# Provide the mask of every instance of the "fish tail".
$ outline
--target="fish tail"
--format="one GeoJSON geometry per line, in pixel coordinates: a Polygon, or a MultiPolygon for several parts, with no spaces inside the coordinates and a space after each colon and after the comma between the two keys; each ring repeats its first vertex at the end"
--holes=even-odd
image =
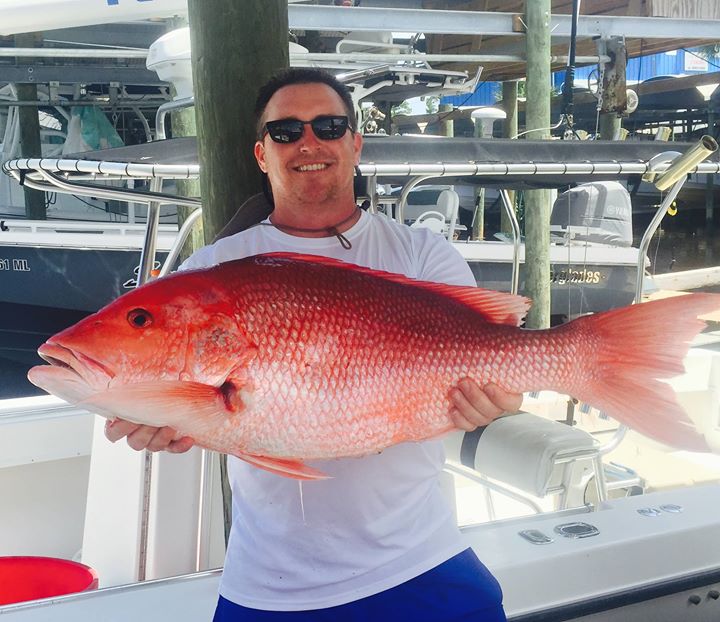
{"type": "Polygon", "coordinates": [[[720,309],[720,296],[709,294],[690,294],[639,304],[581,318],[572,323],[578,331],[585,334],[591,344],[591,356],[586,358],[584,378],[572,393],[575,397],[594,406],[620,422],[654,439],[677,448],[695,451],[708,451],[709,447],[703,436],[677,402],[673,389],[662,380],[684,373],[683,359],[687,353],[692,339],[706,326],[698,316],[720,309]]]}

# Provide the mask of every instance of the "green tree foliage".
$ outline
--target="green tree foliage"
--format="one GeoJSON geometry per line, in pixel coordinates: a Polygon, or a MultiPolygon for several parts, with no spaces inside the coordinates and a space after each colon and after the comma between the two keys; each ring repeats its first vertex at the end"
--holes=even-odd
{"type": "MultiPolygon", "coordinates": [[[[701,57],[707,60],[711,59],[720,55],[720,43],[716,43],[699,47],[692,50],[689,52],[696,54],[701,57]]],[[[686,53],[688,52],[686,49],[686,53]]]]}
{"type": "Polygon", "coordinates": [[[438,112],[439,107],[440,97],[438,96],[429,96],[425,98],[426,110],[428,114],[433,114],[438,112]]]}
{"type": "Polygon", "coordinates": [[[402,115],[410,115],[412,111],[412,107],[410,103],[406,100],[392,107],[391,112],[391,116],[402,115]]]}

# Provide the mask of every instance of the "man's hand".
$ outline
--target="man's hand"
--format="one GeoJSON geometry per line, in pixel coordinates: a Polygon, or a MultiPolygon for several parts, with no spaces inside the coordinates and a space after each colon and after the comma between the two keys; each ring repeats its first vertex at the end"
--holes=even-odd
{"type": "Polygon", "coordinates": [[[456,427],[465,431],[473,431],[478,427],[487,425],[502,414],[506,412],[516,412],[521,406],[523,398],[522,394],[510,393],[493,384],[489,384],[482,388],[472,380],[465,378],[458,383],[450,392],[450,398],[453,406],[450,411],[451,417],[456,427]]]}
{"type": "Polygon", "coordinates": [[[194,444],[193,438],[187,436],[178,438],[178,434],[173,428],[165,427],[160,428],[133,423],[122,419],[115,419],[106,421],[105,430],[105,435],[111,442],[115,442],[123,438],[127,438],[127,443],[131,448],[139,451],[145,449],[152,451],[167,451],[171,453],[183,453],[189,450],[194,444]]]}

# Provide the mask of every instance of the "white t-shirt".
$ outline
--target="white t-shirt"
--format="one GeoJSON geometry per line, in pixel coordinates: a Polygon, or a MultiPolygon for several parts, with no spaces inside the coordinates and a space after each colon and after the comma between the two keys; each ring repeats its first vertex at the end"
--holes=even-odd
{"type": "MultiPolygon", "coordinates": [[[[438,476],[445,462],[441,440],[418,443],[402,443],[370,456],[308,463],[333,477],[327,480],[302,483],[261,470],[231,456],[227,461],[233,494],[233,523],[220,589],[221,596],[237,604],[257,609],[283,611],[318,609],[344,604],[392,588],[440,564],[464,549],[451,509],[439,487],[438,476]]],[[[201,249],[183,264],[183,269],[205,267],[251,255],[277,251],[285,251],[326,256],[419,279],[461,285],[475,285],[471,271],[462,258],[445,239],[425,229],[412,229],[384,217],[363,212],[358,222],[343,235],[353,246],[345,250],[336,237],[306,238],[289,235],[271,226],[258,225],[201,249]]]]}

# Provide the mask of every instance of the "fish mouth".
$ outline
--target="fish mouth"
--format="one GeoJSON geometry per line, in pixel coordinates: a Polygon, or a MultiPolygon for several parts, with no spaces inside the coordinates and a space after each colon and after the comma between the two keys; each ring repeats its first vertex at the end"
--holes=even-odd
{"type": "Polygon", "coordinates": [[[69,369],[80,375],[76,367],[78,360],[72,351],[68,348],[48,342],[38,348],[38,355],[44,360],[52,366],[60,367],[69,369]]]}
{"type": "Polygon", "coordinates": [[[95,391],[106,389],[114,375],[108,368],[90,357],[76,350],[49,340],[38,348],[38,355],[49,364],[49,369],[47,365],[37,366],[31,369],[30,380],[34,381],[33,376],[56,376],[76,385],[80,383],[95,391]]]}

